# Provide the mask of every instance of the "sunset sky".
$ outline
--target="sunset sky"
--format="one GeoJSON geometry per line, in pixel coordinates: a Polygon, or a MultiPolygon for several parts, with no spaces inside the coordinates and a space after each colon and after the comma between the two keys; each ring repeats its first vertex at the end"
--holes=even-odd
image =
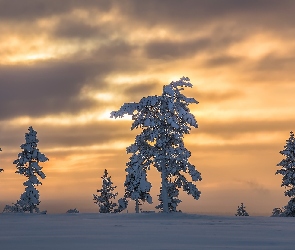
{"type": "MultiPolygon", "coordinates": [[[[281,207],[289,201],[284,196],[284,189],[280,187],[282,177],[274,174],[277,169],[276,164],[283,158],[279,153],[283,148],[291,130],[295,130],[295,72],[295,1],[259,0],[160,0],[137,1],[87,0],[40,1],[36,0],[0,0],[0,146],[3,150],[0,154],[0,167],[5,170],[0,176],[0,212],[3,206],[15,202],[24,190],[25,177],[14,173],[16,169],[12,163],[17,157],[29,126],[33,126],[40,141],[38,147],[51,161],[42,164],[46,178],[39,187],[41,204],[40,208],[51,213],[63,213],[74,206],[81,212],[99,212],[91,197],[101,185],[101,178],[105,167],[111,175],[120,197],[124,195],[125,165],[128,159],[125,148],[131,144],[140,130],[130,131],[132,121],[128,119],[111,119],[109,113],[120,108],[124,102],[137,102],[144,96],[161,94],[162,86],[183,76],[189,77],[194,87],[183,92],[188,96],[195,98],[200,103],[189,106],[200,126],[185,137],[185,145],[192,153],[190,161],[202,175],[203,180],[196,184],[202,193],[198,202],[182,192],[180,209],[185,212],[193,213],[234,215],[239,204],[244,203],[250,215],[270,215],[274,207],[281,207]]],[[[158,203],[160,174],[153,168],[147,175],[153,186],[151,193],[154,201],[153,205],[143,205],[144,209],[153,210],[158,203]]],[[[132,202],[128,209],[132,213],[134,209],[132,202]]]]}

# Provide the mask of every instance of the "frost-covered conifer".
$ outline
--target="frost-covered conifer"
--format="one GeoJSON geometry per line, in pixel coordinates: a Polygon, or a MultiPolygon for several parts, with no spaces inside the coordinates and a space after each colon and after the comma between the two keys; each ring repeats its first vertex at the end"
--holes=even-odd
{"type": "MultiPolygon", "coordinates": [[[[130,161],[127,164],[126,173],[127,171],[126,179],[124,184],[125,188],[125,197],[130,198],[135,201],[135,209],[136,213],[139,213],[139,205],[141,205],[140,201],[147,202],[151,204],[152,202],[152,198],[149,193],[151,188],[151,184],[147,180],[146,175],[147,167],[147,159],[141,154],[136,152],[130,157],[130,161]]],[[[131,147],[127,148],[127,152],[131,149],[129,148],[131,147]]]]}
{"type": "Polygon", "coordinates": [[[102,178],[102,189],[98,189],[97,192],[101,194],[97,195],[93,195],[94,204],[95,202],[99,207],[99,212],[102,213],[112,213],[117,205],[118,204],[112,201],[118,194],[119,193],[113,193],[114,189],[115,191],[116,186],[113,186],[113,182],[111,180],[111,176],[108,176],[108,173],[106,169],[105,168],[104,175],[100,178],[102,178]]]}
{"type": "Polygon", "coordinates": [[[38,204],[40,204],[39,197],[39,192],[35,186],[43,183],[38,180],[38,176],[43,179],[47,176],[42,172],[42,168],[43,167],[39,166],[39,162],[44,162],[49,160],[44,154],[40,153],[37,147],[37,143],[40,141],[36,138],[37,132],[31,127],[29,127],[29,133],[25,133],[25,138],[26,142],[20,146],[22,150],[22,152],[18,154],[18,158],[12,163],[15,164],[17,169],[16,172],[28,178],[28,180],[22,184],[26,187],[25,192],[21,195],[20,200],[17,201],[17,204],[21,207],[24,212],[28,212],[33,213],[33,211],[39,212],[38,204]]]}
{"type": "Polygon", "coordinates": [[[236,212],[235,216],[248,216],[250,215],[246,212],[245,208],[246,208],[242,202],[241,205],[242,206],[238,206],[237,213],[236,212]]]}
{"type": "Polygon", "coordinates": [[[276,174],[281,174],[283,177],[281,186],[286,188],[285,189],[285,196],[287,196],[291,198],[287,205],[284,208],[284,210],[281,216],[291,217],[295,217],[295,143],[294,134],[291,130],[289,140],[286,140],[286,145],[284,146],[284,150],[280,151],[280,155],[281,154],[285,157],[280,163],[276,164],[282,168],[278,170],[277,169],[276,174]]]}
{"type": "MultiPolygon", "coordinates": [[[[201,180],[201,175],[187,159],[192,155],[184,146],[183,138],[185,134],[189,134],[192,127],[198,128],[194,115],[189,112],[188,104],[199,103],[193,98],[188,98],[180,93],[186,87],[192,87],[188,77],[184,77],[179,80],[164,86],[162,95],[158,96],[150,96],[142,98],[138,103],[126,103],[117,111],[111,112],[111,117],[117,118],[126,115],[132,115],[133,124],[130,129],[142,128],[141,134],[137,135],[135,141],[131,146],[127,148],[127,153],[131,153],[140,159],[139,161],[131,161],[127,169],[127,180],[129,175],[128,168],[134,168],[137,173],[144,172],[137,176],[145,176],[146,171],[151,165],[155,166],[161,174],[161,192],[159,197],[160,201],[159,207],[164,212],[175,211],[171,209],[181,201],[177,199],[178,194],[175,190],[182,187],[184,191],[191,195],[196,199],[199,199],[201,193],[197,188],[193,182],[188,181],[183,173],[187,173],[192,177],[192,181],[197,181],[201,180]],[[173,178],[173,182],[168,181],[173,178]],[[170,207],[169,203],[173,204],[170,207]]],[[[134,182],[139,183],[137,179],[133,182],[125,181],[125,186],[127,190],[134,182]]],[[[149,193],[149,188],[145,188],[145,192],[149,193]]],[[[130,190],[135,190],[132,186],[130,190]]]]}

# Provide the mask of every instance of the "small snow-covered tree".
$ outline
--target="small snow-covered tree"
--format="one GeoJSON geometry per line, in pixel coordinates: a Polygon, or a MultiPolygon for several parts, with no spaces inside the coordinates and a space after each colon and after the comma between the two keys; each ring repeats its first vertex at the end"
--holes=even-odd
{"type": "MultiPolygon", "coordinates": [[[[133,124],[130,129],[142,128],[142,132],[136,136],[135,141],[127,150],[127,153],[131,153],[144,160],[138,163],[130,163],[132,167],[137,169],[138,172],[145,172],[152,164],[161,174],[161,187],[159,199],[160,203],[159,207],[164,212],[174,211],[169,207],[170,197],[174,197],[172,204],[177,205],[181,201],[177,199],[178,193],[174,190],[182,187],[184,191],[191,195],[196,199],[199,199],[201,193],[197,188],[194,183],[187,180],[184,173],[188,174],[192,177],[192,181],[201,181],[201,175],[187,159],[192,155],[184,146],[183,138],[185,134],[189,134],[192,127],[198,128],[194,115],[189,112],[188,104],[199,103],[193,98],[188,98],[180,92],[186,87],[192,87],[189,78],[183,77],[178,81],[172,82],[168,85],[164,85],[162,95],[158,96],[150,96],[142,98],[138,103],[126,103],[117,111],[111,112],[111,117],[117,118],[126,115],[132,115],[133,124]],[[173,184],[168,181],[173,178],[173,184]]],[[[150,190],[146,189],[147,193],[150,190]]],[[[141,182],[137,180],[137,183],[141,182]]],[[[134,190],[132,186],[131,190],[134,190]]]]}
{"type": "Polygon", "coordinates": [[[101,194],[97,195],[93,194],[93,198],[95,205],[96,203],[99,207],[99,212],[102,213],[112,213],[117,205],[118,204],[114,202],[111,200],[115,199],[118,194],[113,192],[117,186],[113,186],[113,182],[111,180],[111,176],[108,176],[108,172],[105,168],[104,175],[100,178],[102,178],[102,189],[98,189],[97,192],[101,194]]]}
{"type": "MultiPolygon", "coordinates": [[[[151,204],[152,202],[152,198],[149,193],[151,188],[151,184],[147,180],[146,176],[147,176],[146,169],[147,171],[147,159],[141,154],[136,152],[130,157],[130,161],[127,164],[126,173],[127,171],[126,179],[124,184],[125,188],[125,198],[130,198],[135,201],[135,209],[136,213],[139,213],[139,207],[141,204],[140,200],[144,202],[146,201],[151,204]]],[[[130,147],[128,147],[126,152],[130,152],[130,147]]]]}
{"type": "Polygon", "coordinates": [[[42,172],[42,168],[43,167],[39,166],[39,162],[43,162],[48,161],[48,158],[43,154],[39,152],[37,145],[39,141],[37,138],[37,132],[31,127],[29,127],[29,133],[25,133],[25,143],[21,145],[22,152],[18,154],[18,158],[12,163],[16,165],[16,169],[17,167],[16,173],[23,175],[29,179],[22,184],[26,187],[25,192],[21,195],[20,200],[17,201],[17,204],[21,207],[24,212],[28,212],[33,213],[34,211],[39,212],[38,204],[40,204],[39,197],[39,191],[35,188],[39,185],[43,184],[39,181],[38,176],[43,179],[45,179],[46,175],[42,172]]]}
{"type": "Polygon", "coordinates": [[[236,212],[235,216],[249,216],[249,215],[245,209],[246,208],[242,202],[240,206],[238,206],[237,213],[236,212]]]}

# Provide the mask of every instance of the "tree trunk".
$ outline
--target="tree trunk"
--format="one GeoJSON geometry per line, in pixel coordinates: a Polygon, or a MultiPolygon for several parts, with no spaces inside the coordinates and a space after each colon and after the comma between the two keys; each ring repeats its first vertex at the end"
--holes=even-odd
{"type": "Polygon", "coordinates": [[[166,173],[164,172],[165,170],[163,167],[162,170],[161,174],[162,180],[162,190],[161,194],[163,206],[163,211],[164,213],[168,213],[169,212],[168,205],[168,201],[167,184],[166,173]]]}
{"type": "Polygon", "coordinates": [[[139,202],[137,198],[136,200],[136,204],[135,209],[136,213],[139,213],[139,202]]]}

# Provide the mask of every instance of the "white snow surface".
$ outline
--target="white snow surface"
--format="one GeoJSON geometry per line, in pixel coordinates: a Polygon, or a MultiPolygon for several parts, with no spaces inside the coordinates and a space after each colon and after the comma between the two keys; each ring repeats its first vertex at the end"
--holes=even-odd
{"type": "Polygon", "coordinates": [[[37,214],[0,214],[0,249],[27,250],[27,249],[58,250],[118,249],[186,249],[294,249],[295,218],[267,217],[236,217],[212,216],[178,213],[167,214],[159,213],[123,214],[101,214],[49,214],[45,215],[37,214]]]}

